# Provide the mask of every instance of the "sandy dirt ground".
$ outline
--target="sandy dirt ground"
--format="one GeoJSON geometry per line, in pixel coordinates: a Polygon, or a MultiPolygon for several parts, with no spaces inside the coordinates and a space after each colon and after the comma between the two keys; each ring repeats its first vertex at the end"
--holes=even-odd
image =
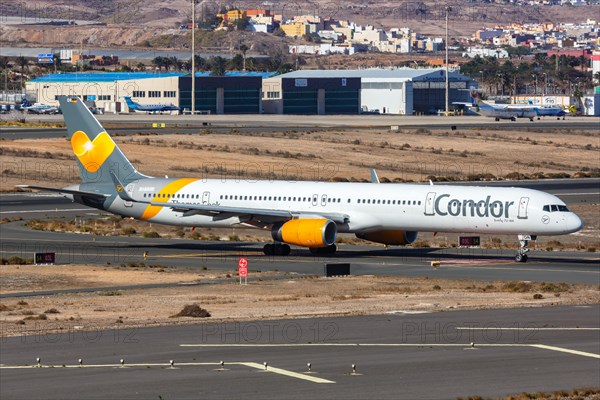
{"type": "MultiPolygon", "coordinates": [[[[472,128],[459,131],[423,128],[396,132],[380,129],[368,129],[260,132],[237,129],[224,133],[204,129],[193,135],[138,135],[116,136],[115,141],[141,172],[156,176],[164,175],[215,178],[309,180],[327,181],[336,180],[366,181],[369,177],[369,168],[376,168],[382,180],[396,181],[461,180],[477,179],[482,176],[490,178],[521,177],[569,177],[600,173],[598,154],[600,147],[600,133],[591,131],[533,128],[521,131],[501,131],[491,127],[485,130],[472,128]],[[340,163],[340,154],[352,155],[340,163]],[[177,150],[177,158],[171,155],[177,150]]],[[[75,164],[70,143],[65,139],[25,139],[21,140],[1,140],[0,149],[3,160],[0,181],[2,191],[11,190],[14,185],[23,183],[65,185],[79,182],[79,172],[75,164]]]]}
{"type": "Polygon", "coordinates": [[[482,282],[428,278],[374,277],[370,276],[338,278],[327,278],[274,272],[266,273],[252,272],[248,285],[240,285],[234,273],[167,269],[75,266],[6,266],[0,266],[0,293],[24,291],[95,287],[106,287],[106,289],[90,293],[57,294],[48,296],[7,298],[0,301],[0,335],[5,336],[67,330],[117,329],[160,325],[326,316],[381,314],[393,312],[440,312],[462,309],[549,306],[575,304],[597,304],[600,300],[600,287],[596,286],[518,282],[482,282]],[[187,317],[171,318],[189,304],[197,304],[211,313],[212,317],[202,319],[187,317]],[[136,285],[149,283],[183,283],[174,287],[147,289],[115,290],[110,288],[121,285],[136,285]],[[199,282],[204,285],[185,285],[199,282]]]}

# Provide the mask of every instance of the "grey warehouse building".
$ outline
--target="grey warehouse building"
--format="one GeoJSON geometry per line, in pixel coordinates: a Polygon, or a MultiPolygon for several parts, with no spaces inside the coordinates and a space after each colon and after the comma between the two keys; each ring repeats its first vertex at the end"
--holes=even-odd
{"type": "MultiPolygon", "coordinates": [[[[265,113],[294,114],[357,114],[367,111],[377,111],[386,114],[394,114],[411,115],[415,113],[432,113],[445,109],[445,69],[420,69],[400,68],[396,69],[331,70],[301,70],[269,78],[263,79],[263,107],[265,113]]],[[[471,102],[469,89],[476,86],[476,82],[467,76],[451,71],[449,75],[449,102],[471,102]]]]}

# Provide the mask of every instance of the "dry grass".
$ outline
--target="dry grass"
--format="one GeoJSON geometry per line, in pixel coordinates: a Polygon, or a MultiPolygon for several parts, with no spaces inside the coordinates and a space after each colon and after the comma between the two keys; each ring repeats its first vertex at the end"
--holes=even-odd
{"type": "MultiPolygon", "coordinates": [[[[125,153],[136,159],[136,166],[145,173],[160,177],[167,171],[172,171],[174,175],[189,175],[201,178],[282,179],[368,181],[368,168],[377,168],[381,179],[389,182],[410,181],[445,180],[517,177],[552,177],[598,175],[600,171],[597,160],[599,134],[592,131],[553,129],[543,131],[530,128],[524,131],[478,130],[448,131],[444,129],[417,129],[392,132],[386,130],[362,128],[353,130],[327,129],[303,131],[286,130],[263,132],[236,129],[228,133],[217,133],[207,130],[201,135],[140,135],[115,138],[125,153]],[[352,154],[352,160],[345,163],[338,163],[339,154],[352,154]],[[173,150],[177,150],[177,159],[172,158],[173,150]],[[156,151],[162,147],[171,151],[156,151]]],[[[79,176],[68,140],[63,139],[26,139],[22,140],[5,140],[0,143],[6,161],[2,175],[3,189],[22,183],[64,185],[79,182],[79,176]],[[40,160],[48,161],[40,166],[40,160]]]]}

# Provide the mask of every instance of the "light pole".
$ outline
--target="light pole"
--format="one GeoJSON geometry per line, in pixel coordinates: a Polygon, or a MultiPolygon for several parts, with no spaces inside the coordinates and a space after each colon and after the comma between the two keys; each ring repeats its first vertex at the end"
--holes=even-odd
{"type": "Polygon", "coordinates": [[[195,115],[195,20],[196,22],[195,13],[195,6],[196,0],[191,0],[192,11],[192,54],[191,67],[192,71],[191,82],[191,115],[195,115]]]}
{"type": "Polygon", "coordinates": [[[451,9],[448,5],[445,8],[445,58],[446,76],[445,87],[446,91],[445,96],[445,115],[449,117],[449,67],[448,62],[449,64],[448,49],[449,40],[448,33],[448,23],[449,13],[451,9]]]}

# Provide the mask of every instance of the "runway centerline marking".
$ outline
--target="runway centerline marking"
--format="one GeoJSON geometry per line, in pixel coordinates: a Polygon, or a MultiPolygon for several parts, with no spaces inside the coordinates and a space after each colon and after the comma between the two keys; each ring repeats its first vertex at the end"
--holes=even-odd
{"type": "Polygon", "coordinates": [[[509,331],[513,330],[534,331],[600,331],[600,328],[592,327],[500,327],[491,326],[487,327],[457,327],[454,329],[461,330],[504,330],[509,331]]]}
{"type": "Polygon", "coordinates": [[[316,383],[336,383],[333,381],[308,375],[270,366],[265,370],[265,366],[262,364],[251,362],[240,362],[235,364],[237,364],[265,371],[295,378],[310,381],[316,383]]]}
{"type": "Polygon", "coordinates": [[[549,350],[566,353],[577,355],[581,356],[594,358],[596,359],[600,359],[600,355],[598,354],[586,352],[575,350],[559,347],[540,344],[532,344],[534,345],[529,345],[532,347],[549,350]]]}
{"type": "MultiPolygon", "coordinates": [[[[383,347],[425,347],[454,347],[469,348],[472,344],[462,343],[402,343],[285,343],[281,344],[180,344],[180,347],[199,347],[246,348],[258,348],[309,347],[383,347]]],[[[476,344],[474,347],[479,348],[485,347],[489,348],[500,347],[509,347],[522,348],[526,347],[544,349],[592,358],[600,359],[600,355],[598,354],[541,344],[498,343],[494,344],[488,343],[476,344]]]]}

